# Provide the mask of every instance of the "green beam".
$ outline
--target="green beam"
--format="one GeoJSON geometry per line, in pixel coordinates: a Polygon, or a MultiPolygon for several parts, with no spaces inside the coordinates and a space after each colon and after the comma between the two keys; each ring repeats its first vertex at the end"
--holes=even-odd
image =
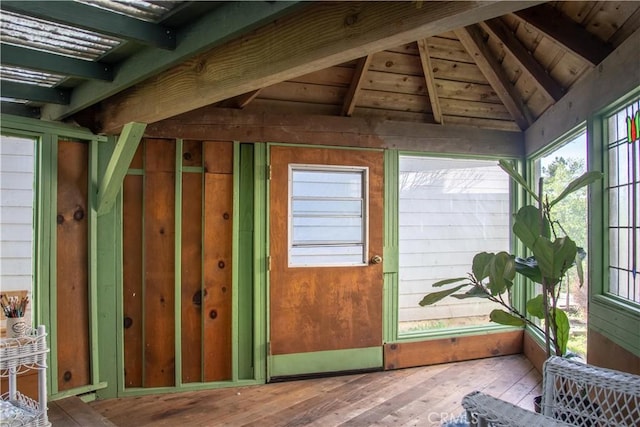
{"type": "Polygon", "coordinates": [[[11,98],[19,100],[29,100],[35,102],[40,102],[60,104],[69,104],[70,92],[68,89],[52,88],[1,80],[0,83],[0,91],[3,98],[11,98]]]}
{"type": "MultiPolygon", "coordinates": [[[[174,51],[167,51],[156,48],[148,48],[131,57],[119,64],[117,73],[112,83],[100,81],[88,81],[74,88],[73,98],[69,106],[48,105],[43,107],[42,114],[43,119],[56,121],[67,117],[160,72],[180,63],[197,54],[233,39],[276,19],[305,3],[296,1],[279,1],[275,2],[225,2],[219,7],[207,14],[191,25],[177,32],[177,38],[181,41],[174,51]]],[[[16,3],[3,1],[2,6],[8,3],[16,3]]]]}
{"type": "Polygon", "coordinates": [[[175,32],[169,28],[96,7],[69,1],[2,1],[2,8],[9,11],[63,24],[106,35],[164,49],[175,49],[176,43],[175,32]]]}
{"type": "Polygon", "coordinates": [[[19,103],[9,102],[4,102],[4,101],[0,103],[0,112],[3,114],[8,114],[32,118],[40,118],[40,108],[35,107],[31,107],[27,105],[19,103]]]}
{"type": "Polygon", "coordinates": [[[122,185],[124,178],[146,128],[146,124],[133,122],[125,125],[114,150],[98,188],[97,206],[96,210],[99,216],[109,211],[114,203],[122,185]]]}
{"type": "Polygon", "coordinates": [[[87,61],[50,53],[32,49],[23,48],[7,44],[3,44],[2,49],[2,64],[24,68],[88,79],[95,79],[109,81],[113,80],[113,71],[112,66],[104,63],[87,61]]]}

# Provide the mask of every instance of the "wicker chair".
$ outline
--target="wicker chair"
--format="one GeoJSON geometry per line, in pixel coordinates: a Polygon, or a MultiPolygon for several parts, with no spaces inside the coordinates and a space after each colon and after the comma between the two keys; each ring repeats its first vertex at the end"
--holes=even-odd
{"type": "Polygon", "coordinates": [[[543,391],[541,409],[541,415],[477,391],[473,392],[463,398],[462,405],[467,412],[468,420],[472,426],[520,426],[524,427],[545,426],[640,426],[640,376],[594,366],[555,356],[550,358],[544,363],[543,374],[543,391]]]}

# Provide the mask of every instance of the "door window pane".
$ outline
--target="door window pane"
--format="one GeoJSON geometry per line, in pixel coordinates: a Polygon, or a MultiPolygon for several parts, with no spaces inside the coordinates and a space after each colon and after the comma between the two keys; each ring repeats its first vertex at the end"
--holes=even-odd
{"type": "Polygon", "coordinates": [[[366,169],[358,168],[345,168],[299,165],[290,167],[290,211],[289,215],[290,235],[289,266],[315,266],[360,265],[365,263],[366,245],[366,196],[367,180],[366,169]]]}

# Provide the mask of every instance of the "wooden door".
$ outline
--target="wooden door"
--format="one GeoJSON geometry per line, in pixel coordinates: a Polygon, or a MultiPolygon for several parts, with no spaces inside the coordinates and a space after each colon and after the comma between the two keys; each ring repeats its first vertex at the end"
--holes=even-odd
{"type": "MultiPolygon", "coordinates": [[[[270,378],[326,372],[381,368],[383,271],[381,261],[383,246],[383,152],[374,151],[274,146],[270,152],[271,177],[270,182],[270,336],[269,372],[270,378]],[[362,190],[363,240],[364,244],[359,262],[342,265],[334,259],[324,264],[297,265],[293,257],[295,249],[295,236],[290,219],[295,213],[295,204],[291,203],[291,187],[297,168],[318,172],[364,171],[362,190]]],[[[342,198],[337,194],[333,199],[330,191],[326,204],[342,198]]]]}

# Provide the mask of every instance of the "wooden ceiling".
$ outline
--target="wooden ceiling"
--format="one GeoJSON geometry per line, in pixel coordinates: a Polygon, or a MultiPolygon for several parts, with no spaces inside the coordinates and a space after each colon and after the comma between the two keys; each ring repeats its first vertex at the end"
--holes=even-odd
{"type": "Polygon", "coordinates": [[[41,105],[43,120],[72,120],[99,133],[117,133],[127,121],[154,123],[198,109],[245,112],[249,114],[275,113],[293,117],[301,115],[340,117],[473,127],[517,132],[526,130],[591,70],[640,29],[640,1],[560,1],[436,2],[417,0],[400,2],[185,2],[179,6],[182,13],[200,7],[185,19],[157,23],[170,26],[177,36],[177,45],[171,52],[154,47],[139,51],[123,49],[111,62],[114,74],[112,82],[73,81],[67,105],[41,105]],[[211,10],[202,9],[204,4],[212,3],[211,10]]]}

